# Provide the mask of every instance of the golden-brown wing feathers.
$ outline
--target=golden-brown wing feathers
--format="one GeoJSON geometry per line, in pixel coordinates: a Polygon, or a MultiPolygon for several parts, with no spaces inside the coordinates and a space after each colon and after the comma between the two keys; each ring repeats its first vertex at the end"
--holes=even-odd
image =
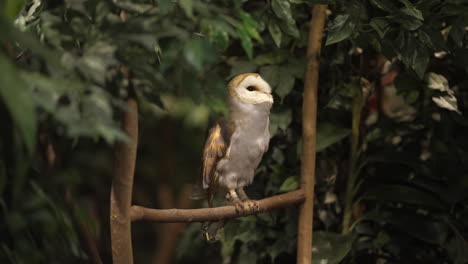
{"type": "Polygon", "coordinates": [[[203,156],[203,170],[202,174],[203,178],[203,188],[208,196],[209,200],[211,200],[218,186],[219,175],[216,170],[216,166],[221,159],[225,157],[229,147],[231,138],[234,128],[232,124],[223,119],[219,119],[215,125],[210,129],[205,145],[203,156]]]}

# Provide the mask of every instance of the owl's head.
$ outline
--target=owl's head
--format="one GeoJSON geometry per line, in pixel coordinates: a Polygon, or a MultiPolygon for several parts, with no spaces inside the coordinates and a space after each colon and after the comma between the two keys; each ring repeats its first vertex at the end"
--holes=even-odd
{"type": "Polygon", "coordinates": [[[273,103],[273,98],[271,94],[271,89],[269,85],[259,74],[253,73],[246,73],[235,77],[229,82],[228,87],[228,91],[230,96],[236,98],[245,103],[256,104],[264,103],[266,102],[273,103]]]}

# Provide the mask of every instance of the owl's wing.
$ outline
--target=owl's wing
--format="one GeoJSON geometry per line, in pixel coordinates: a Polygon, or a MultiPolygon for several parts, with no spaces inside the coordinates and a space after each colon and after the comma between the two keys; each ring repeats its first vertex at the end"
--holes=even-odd
{"type": "Polygon", "coordinates": [[[220,118],[216,123],[209,131],[204,147],[203,158],[202,184],[205,195],[211,200],[213,195],[216,190],[218,186],[219,176],[216,170],[217,165],[219,161],[225,157],[230,145],[231,137],[234,131],[234,127],[232,123],[229,122],[222,118],[220,118]]]}

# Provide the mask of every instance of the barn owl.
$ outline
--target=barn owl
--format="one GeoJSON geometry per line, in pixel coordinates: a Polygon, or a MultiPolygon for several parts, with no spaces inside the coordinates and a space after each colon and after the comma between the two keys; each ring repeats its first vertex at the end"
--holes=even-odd
{"type": "Polygon", "coordinates": [[[243,188],[253,182],[254,172],[268,148],[270,136],[269,131],[269,116],[273,101],[269,84],[257,73],[247,73],[235,77],[228,84],[228,101],[229,119],[222,118],[210,129],[205,144],[203,156],[203,166],[201,192],[208,199],[210,206],[214,195],[219,189],[227,192],[226,197],[236,208],[237,212],[241,214],[258,209],[257,204],[249,199],[243,188]]]}

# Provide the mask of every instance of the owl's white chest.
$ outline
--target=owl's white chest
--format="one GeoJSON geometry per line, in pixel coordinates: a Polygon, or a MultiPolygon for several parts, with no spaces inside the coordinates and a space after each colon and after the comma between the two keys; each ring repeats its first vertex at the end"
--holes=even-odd
{"type": "Polygon", "coordinates": [[[235,189],[243,187],[250,184],[253,180],[255,170],[258,166],[262,158],[263,154],[267,151],[270,137],[269,134],[269,120],[268,116],[269,112],[269,104],[258,110],[250,111],[250,115],[242,115],[242,118],[233,119],[235,126],[235,130],[232,136],[227,157],[218,163],[217,170],[220,176],[219,181],[220,185],[230,189],[235,189]]]}

